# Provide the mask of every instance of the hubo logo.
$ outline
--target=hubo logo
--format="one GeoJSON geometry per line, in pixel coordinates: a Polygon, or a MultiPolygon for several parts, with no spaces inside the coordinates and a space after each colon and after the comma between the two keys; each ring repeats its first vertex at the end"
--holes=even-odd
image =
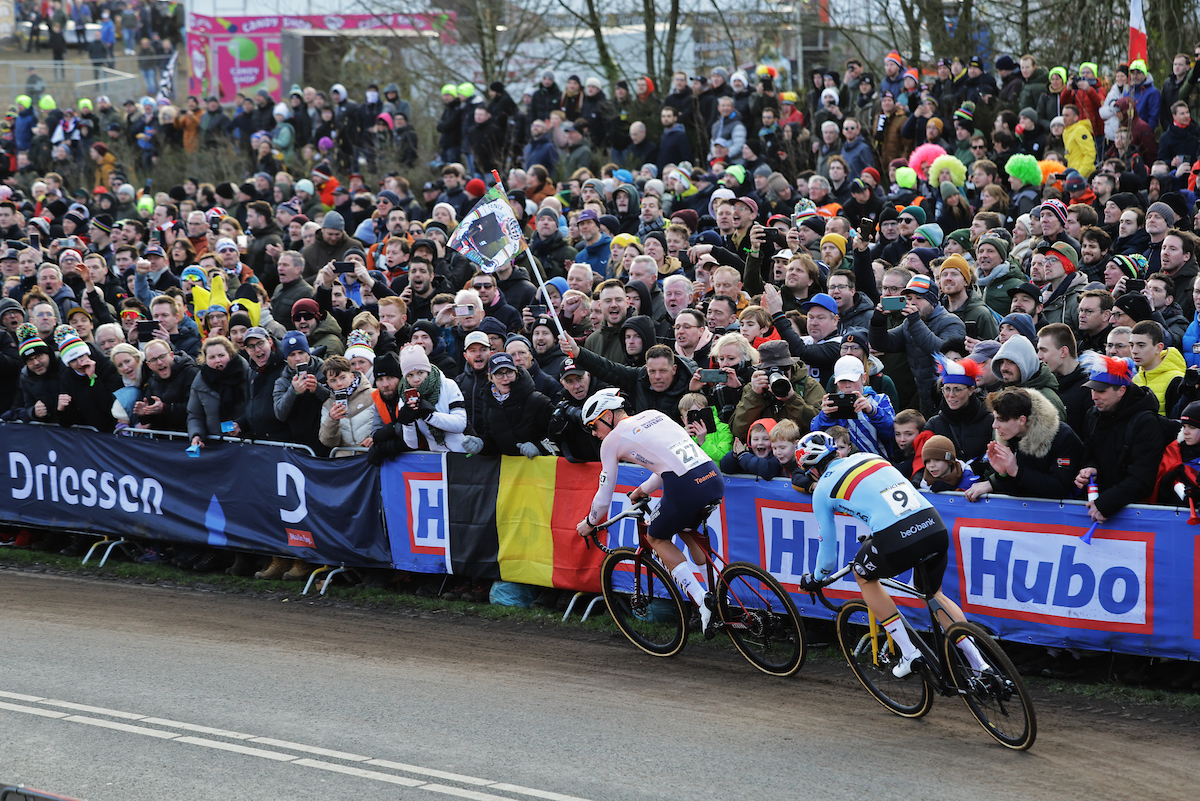
{"type": "Polygon", "coordinates": [[[444,494],[445,486],[443,475],[439,472],[405,472],[403,476],[408,504],[408,529],[410,541],[410,549],[414,553],[445,555],[446,545],[444,494]]]}
{"type": "Polygon", "coordinates": [[[38,500],[111,510],[117,507],[126,513],[162,515],[163,487],[156,479],[87,468],[80,470],[68,465],[60,468],[57,464],[58,456],[55,450],[48,450],[45,463],[34,463],[24,453],[9,452],[9,475],[12,480],[11,497],[15,500],[26,500],[34,497],[38,500]]]}
{"type": "MultiPolygon", "coordinates": [[[[791,592],[800,592],[798,585],[803,574],[815,572],[819,548],[821,544],[819,527],[810,505],[758,498],[756,502],[759,531],[761,564],[791,592]]],[[[836,516],[837,555],[835,563],[839,567],[846,564],[857,554],[860,547],[857,536],[869,533],[857,518],[836,516]]],[[[836,590],[857,591],[857,584],[849,574],[831,587],[836,590]]],[[[909,581],[910,572],[897,577],[901,581],[909,581]]]]}
{"type": "Polygon", "coordinates": [[[964,609],[1000,617],[1056,623],[1101,630],[1153,633],[1152,571],[1153,560],[1152,535],[1134,532],[1105,532],[1088,546],[1079,540],[1082,528],[1015,523],[1007,524],[1024,530],[996,529],[991,521],[968,521],[960,518],[955,527],[964,609]]]}

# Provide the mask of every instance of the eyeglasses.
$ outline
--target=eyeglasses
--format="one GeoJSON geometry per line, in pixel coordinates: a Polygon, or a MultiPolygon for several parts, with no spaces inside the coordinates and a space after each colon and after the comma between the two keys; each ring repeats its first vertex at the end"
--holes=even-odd
{"type": "Polygon", "coordinates": [[[166,361],[170,358],[171,354],[166,353],[153,357],[147,357],[146,362],[150,364],[161,363],[166,361]]]}
{"type": "Polygon", "coordinates": [[[293,321],[311,321],[316,319],[316,316],[310,313],[304,312],[293,315],[293,321]]]}
{"type": "Polygon", "coordinates": [[[699,326],[683,324],[677,324],[673,327],[675,331],[683,331],[695,329],[699,328],[699,326]]]}

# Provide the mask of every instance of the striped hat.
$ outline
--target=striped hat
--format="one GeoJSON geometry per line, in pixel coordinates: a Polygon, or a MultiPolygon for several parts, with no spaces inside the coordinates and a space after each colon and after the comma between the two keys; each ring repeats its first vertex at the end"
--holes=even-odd
{"type": "Polygon", "coordinates": [[[375,354],[370,342],[370,335],[364,330],[360,329],[356,329],[347,336],[347,347],[345,353],[345,358],[350,359],[357,357],[365,358],[373,363],[375,359],[375,354]]]}
{"type": "Polygon", "coordinates": [[[903,291],[906,293],[911,292],[921,295],[925,295],[931,298],[936,298],[937,291],[933,284],[932,278],[925,275],[914,275],[908,282],[903,291]]]}
{"type": "Polygon", "coordinates": [[[181,280],[188,279],[198,283],[207,289],[208,283],[207,278],[203,270],[197,266],[193,265],[184,269],[180,275],[181,280]]]}
{"type": "Polygon", "coordinates": [[[890,61],[900,67],[903,67],[903,61],[900,55],[897,51],[890,51],[885,57],[885,64],[890,61]]]}
{"type": "Polygon", "coordinates": [[[16,338],[19,344],[18,351],[21,358],[25,359],[39,352],[50,353],[50,348],[41,337],[35,326],[31,323],[23,323],[16,329],[16,338]]]}
{"type": "Polygon", "coordinates": [[[90,350],[87,344],[80,339],[75,329],[68,325],[63,324],[54,328],[54,340],[57,347],[61,361],[67,365],[81,357],[90,355],[90,350]]]}
{"type": "Polygon", "coordinates": [[[933,356],[936,362],[938,371],[943,384],[959,384],[969,386],[975,386],[978,378],[982,371],[982,365],[978,362],[968,359],[957,361],[946,357],[939,353],[934,353],[933,356]]]}
{"type": "Polygon", "coordinates": [[[1065,226],[1068,220],[1068,211],[1066,206],[1058,199],[1052,198],[1047,200],[1043,201],[1041,208],[1050,211],[1060,220],[1061,224],[1065,226]]]}

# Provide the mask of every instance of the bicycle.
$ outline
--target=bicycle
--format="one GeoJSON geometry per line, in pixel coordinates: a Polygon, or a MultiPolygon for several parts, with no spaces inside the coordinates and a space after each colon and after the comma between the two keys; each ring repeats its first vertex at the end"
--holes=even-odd
{"type": "MultiPolygon", "coordinates": [[[[647,540],[649,499],[640,499],[628,509],[594,528],[588,539],[606,554],[601,566],[602,594],[614,621],[631,642],[651,656],[668,657],[678,654],[685,646],[689,630],[694,624],[690,611],[696,605],[682,593],[666,569],[657,558],[647,540]],[[598,535],[618,522],[630,518],[637,519],[639,547],[609,548],[598,535]]],[[[790,676],[801,668],[807,655],[804,625],[793,601],[777,580],[759,566],[746,562],[727,562],[714,551],[705,526],[680,532],[689,535],[704,554],[709,592],[705,599],[715,613],[707,637],[724,630],[744,657],[761,672],[776,676],[790,676]],[[724,566],[714,571],[716,561],[724,566]]],[[[705,520],[720,504],[704,508],[700,519],[705,520]]]]}
{"type": "MultiPolygon", "coordinates": [[[[912,675],[896,679],[891,668],[900,661],[901,651],[861,598],[836,606],[824,596],[822,589],[850,573],[849,565],[824,579],[811,594],[836,614],[836,633],[843,652],[851,668],[866,690],[881,704],[901,717],[920,718],[931,710],[935,692],[948,697],[959,696],[977,721],[997,742],[1013,750],[1027,750],[1033,745],[1037,732],[1036,715],[1027,688],[1009,657],[984,628],[972,622],[955,622],[943,630],[937,616],[941,604],[912,586],[890,578],[881,580],[882,585],[924,601],[930,614],[933,647],[901,616],[912,640],[924,657],[914,663],[912,675]],[[981,671],[974,670],[956,643],[963,635],[970,637],[989,667],[981,671]]],[[[913,571],[922,571],[929,557],[917,564],[913,571]]]]}

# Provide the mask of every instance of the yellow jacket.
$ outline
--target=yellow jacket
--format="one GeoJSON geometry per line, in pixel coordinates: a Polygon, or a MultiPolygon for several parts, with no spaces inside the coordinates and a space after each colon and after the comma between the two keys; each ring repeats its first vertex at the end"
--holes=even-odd
{"type": "Polygon", "coordinates": [[[1076,123],[1067,127],[1063,133],[1064,144],[1067,151],[1066,156],[1068,166],[1077,170],[1085,179],[1094,171],[1096,154],[1095,143],[1090,119],[1081,119],[1076,123]]]}
{"type": "Polygon", "coordinates": [[[1163,351],[1163,358],[1158,366],[1148,371],[1143,368],[1139,369],[1133,380],[1133,384],[1149,388],[1157,396],[1159,403],[1159,414],[1167,415],[1166,400],[1169,386],[1174,379],[1183,376],[1186,369],[1186,363],[1181,353],[1176,348],[1168,348],[1163,351]]]}

